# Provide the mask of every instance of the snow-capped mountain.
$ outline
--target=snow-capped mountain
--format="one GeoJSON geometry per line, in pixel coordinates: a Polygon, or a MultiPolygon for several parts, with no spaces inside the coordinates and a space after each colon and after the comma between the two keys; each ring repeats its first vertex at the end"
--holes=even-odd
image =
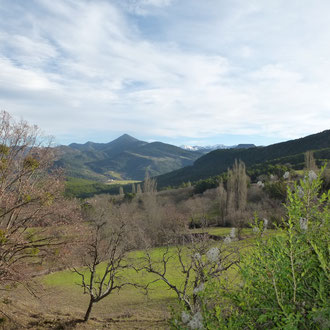
{"type": "Polygon", "coordinates": [[[252,148],[256,146],[253,144],[240,144],[231,146],[227,146],[222,144],[216,144],[218,145],[200,146],[195,146],[185,145],[179,146],[183,149],[191,151],[199,151],[205,153],[215,150],[220,149],[230,149],[235,148],[239,149],[239,148],[243,149],[252,148]]]}
{"type": "Polygon", "coordinates": [[[218,145],[208,146],[198,146],[182,145],[181,148],[184,149],[194,151],[210,151],[218,149],[227,149],[235,147],[236,146],[226,146],[222,144],[216,144],[218,145]]]}

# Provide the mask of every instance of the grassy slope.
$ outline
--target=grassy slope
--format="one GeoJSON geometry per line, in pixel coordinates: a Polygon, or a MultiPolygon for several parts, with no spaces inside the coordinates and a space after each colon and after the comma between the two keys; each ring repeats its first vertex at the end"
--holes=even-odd
{"type": "MultiPolygon", "coordinates": [[[[14,321],[19,323],[22,328],[28,326],[34,329],[58,328],[63,329],[75,319],[82,319],[88,304],[88,295],[84,295],[82,289],[79,285],[79,276],[70,271],[62,271],[37,278],[31,285],[35,288],[36,297],[32,296],[27,291],[20,288],[8,291],[0,301],[0,310],[4,310],[13,316],[14,321]]],[[[168,329],[167,320],[169,316],[169,305],[175,308],[176,302],[175,294],[162,282],[156,282],[152,286],[148,297],[136,288],[128,287],[119,292],[115,292],[95,305],[90,320],[87,324],[78,324],[76,329],[99,329],[103,328],[118,329],[168,329]]],[[[138,273],[130,270],[122,274],[144,285],[154,279],[154,275],[138,273]]],[[[180,284],[180,271],[177,258],[173,258],[168,268],[169,276],[176,284],[180,284]]],[[[247,238],[243,241],[232,243],[246,248],[242,251],[247,251],[253,242],[250,228],[243,231],[247,238]]],[[[224,236],[229,234],[231,228],[212,228],[208,230],[210,234],[224,236]]],[[[161,257],[164,248],[156,248],[151,251],[153,258],[157,259],[161,257]]],[[[136,260],[143,255],[143,251],[134,251],[130,256],[136,260]]],[[[228,273],[229,279],[234,278],[228,273]]],[[[193,231],[200,232],[201,228],[193,231]]]]}
{"type": "Polygon", "coordinates": [[[127,179],[142,180],[145,176],[146,170],[148,170],[151,176],[169,172],[182,167],[192,164],[201,154],[197,152],[182,149],[175,146],[159,142],[155,142],[149,143],[137,140],[131,137],[125,135],[109,143],[104,144],[89,142],[85,144],[72,144],[68,147],[62,146],[57,148],[59,156],[56,166],[65,168],[68,176],[104,181],[108,178],[119,179],[117,178],[127,179]]]}
{"type": "Polygon", "coordinates": [[[101,183],[97,181],[95,181],[79,178],[75,178],[69,177],[66,183],[65,195],[68,197],[86,198],[91,197],[97,194],[107,193],[112,194],[118,194],[119,190],[120,183],[114,183],[110,185],[101,183]]]}
{"type": "MultiPolygon", "coordinates": [[[[131,317],[148,320],[151,322],[164,320],[168,315],[168,306],[176,304],[175,294],[162,282],[158,281],[152,285],[148,297],[143,294],[140,290],[132,287],[128,287],[120,292],[119,294],[115,293],[106,298],[95,306],[95,310],[92,312],[94,316],[104,318],[108,310],[108,316],[115,318],[119,318],[123,311],[129,311],[131,317]]],[[[76,308],[80,310],[82,316],[88,302],[87,295],[83,295],[82,290],[77,284],[80,277],[70,271],[62,271],[42,277],[42,281],[48,288],[52,288],[58,291],[64,291],[75,299],[76,308]]],[[[124,278],[128,278],[142,284],[146,284],[156,279],[155,275],[144,273],[137,274],[134,270],[128,270],[122,274],[124,278]]],[[[168,268],[169,279],[178,285],[183,285],[178,259],[172,258],[168,268]]],[[[229,234],[231,228],[212,228],[207,231],[214,235],[225,236],[229,234]]],[[[154,248],[151,252],[153,260],[160,260],[165,248],[159,248],[154,248]]],[[[130,254],[131,260],[137,260],[143,256],[143,251],[135,251],[130,254]]],[[[251,243],[251,238],[247,238],[246,240],[234,243],[235,245],[246,246],[251,243]]],[[[247,228],[244,233],[247,237],[251,236],[251,230],[247,228]]],[[[200,229],[193,232],[200,232],[200,229]]],[[[219,243],[214,242],[215,245],[219,243]]]]}

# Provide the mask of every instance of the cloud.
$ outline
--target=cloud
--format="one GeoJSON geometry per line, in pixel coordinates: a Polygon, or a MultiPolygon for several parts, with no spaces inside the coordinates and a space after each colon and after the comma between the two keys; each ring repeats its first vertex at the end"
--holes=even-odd
{"type": "Polygon", "coordinates": [[[101,139],[105,141],[123,132],[147,138],[209,139],[220,134],[255,135],[285,139],[298,137],[326,129],[330,127],[330,104],[328,93],[330,86],[330,48],[328,41],[330,24],[326,18],[327,2],[319,0],[314,7],[308,3],[279,1],[266,4],[262,1],[237,1],[233,2],[209,0],[191,1],[144,0],[138,1],[56,1],[37,0],[8,5],[0,1],[0,71],[0,107],[39,125],[62,141],[101,139]]]}
{"type": "Polygon", "coordinates": [[[123,8],[129,12],[134,14],[143,16],[150,15],[157,13],[159,9],[161,9],[164,7],[170,6],[173,2],[175,0],[119,0],[118,4],[123,8]]]}

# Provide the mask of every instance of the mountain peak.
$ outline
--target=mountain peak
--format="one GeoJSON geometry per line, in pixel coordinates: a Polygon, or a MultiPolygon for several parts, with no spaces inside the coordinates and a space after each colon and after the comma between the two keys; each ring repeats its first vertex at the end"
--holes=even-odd
{"type": "Polygon", "coordinates": [[[110,148],[111,145],[111,148],[121,148],[125,149],[130,148],[133,146],[142,145],[147,144],[147,142],[142,141],[135,138],[127,134],[124,134],[120,136],[107,144],[110,148]]]}
{"type": "Polygon", "coordinates": [[[126,134],[124,134],[120,136],[116,139],[111,142],[115,142],[113,141],[121,142],[134,142],[139,141],[139,140],[133,137],[128,134],[124,133],[126,134]]]}

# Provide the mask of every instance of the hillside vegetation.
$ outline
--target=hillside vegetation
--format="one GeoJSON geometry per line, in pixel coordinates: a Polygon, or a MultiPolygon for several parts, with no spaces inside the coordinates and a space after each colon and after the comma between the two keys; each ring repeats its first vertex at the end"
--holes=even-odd
{"type": "Polygon", "coordinates": [[[245,149],[237,149],[215,150],[197,159],[192,166],[189,166],[157,177],[158,187],[171,186],[178,186],[184,182],[193,182],[223,173],[234,163],[235,159],[239,159],[243,161],[248,168],[258,164],[268,163],[275,164],[291,163],[296,164],[302,164],[304,157],[303,153],[312,149],[317,160],[326,159],[330,159],[330,129],[322,132],[298,139],[275,144],[265,147],[260,147],[245,149]]]}
{"type": "Polygon", "coordinates": [[[172,171],[192,164],[194,160],[201,156],[202,152],[185,150],[178,147],[160,142],[155,142],[149,143],[138,140],[126,134],[109,143],[98,143],[88,142],[84,144],[73,143],[68,146],[61,146],[57,148],[59,156],[55,166],[64,168],[68,176],[99,181],[105,181],[109,179],[138,180],[142,180],[145,176],[147,170],[151,176],[154,176],[172,171]]]}

